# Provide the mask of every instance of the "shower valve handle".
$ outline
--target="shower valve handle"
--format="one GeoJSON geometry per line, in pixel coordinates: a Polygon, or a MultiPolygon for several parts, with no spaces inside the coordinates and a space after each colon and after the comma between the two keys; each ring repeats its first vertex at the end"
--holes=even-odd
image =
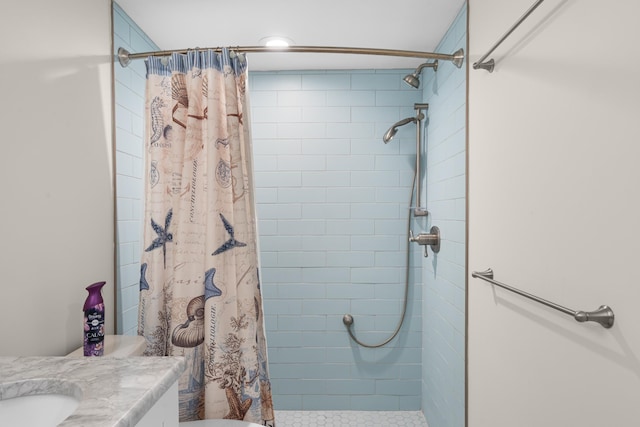
{"type": "Polygon", "coordinates": [[[430,233],[420,233],[415,237],[411,229],[409,232],[409,242],[414,242],[420,245],[425,246],[424,251],[424,256],[427,257],[428,255],[427,247],[431,246],[434,253],[438,253],[440,249],[440,232],[438,226],[434,226],[430,228],[430,233]]]}

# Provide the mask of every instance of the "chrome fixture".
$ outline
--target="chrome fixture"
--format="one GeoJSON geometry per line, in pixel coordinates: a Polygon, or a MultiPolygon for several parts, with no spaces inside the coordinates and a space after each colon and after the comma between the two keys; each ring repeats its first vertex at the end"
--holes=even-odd
{"type": "Polygon", "coordinates": [[[406,83],[413,87],[417,89],[420,85],[420,81],[419,76],[423,69],[426,67],[434,68],[432,69],[437,72],[438,64],[438,59],[433,62],[429,63],[423,63],[411,74],[406,75],[403,79],[406,83]]]}
{"type": "Polygon", "coordinates": [[[416,236],[415,237],[410,229],[409,234],[409,242],[414,242],[420,245],[424,245],[424,257],[428,257],[428,253],[427,249],[430,245],[434,253],[438,253],[440,249],[440,232],[438,226],[432,226],[429,233],[421,233],[416,236]]]}
{"type": "MultiPolygon", "coordinates": [[[[239,53],[272,53],[276,52],[289,53],[324,53],[347,54],[379,55],[384,56],[410,57],[426,59],[451,61],[457,68],[461,68],[464,61],[464,49],[459,49],[452,54],[447,54],[417,51],[413,51],[389,49],[365,48],[343,47],[317,46],[300,46],[278,47],[254,46],[237,46],[229,49],[231,49],[239,53]]],[[[117,53],[117,59],[122,67],[127,67],[132,59],[141,59],[150,56],[166,56],[175,53],[185,54],[192,49],[182,49],[142,52],[138,53],[131,53],[125,48],[119,47],[117,53]]],[[[221,47],[204,48],[200,50],[209,50],[222,51],[221,47]]]]}
{"type": "Polygon", "coordinates": [[[493,270],[490,268],[481,272],[472,272],[472,277],[481,279],[505,289],[525,297],[571,316],[578,322],[585,322],[590,321],[598,323],[605,328],[611,328],[614,323],[614,314],[611,308],[605,305],[601,305],[598,309],[590,312],[572,310],[560,305],[541,298],[500,282],[493,279],[493,270]]]}
{"type": "Polygon", "coordinates": [[[518,20],[491,48],[491,49],[476,62],[472,65],[474,69],[482,69],[486,70],[491,73],[493,71],[495,64],[494,60],[492,59],[485,61],[488,56],[530,15],[544,0],[537,0],[518,20]]]}
{"type": "Polygon", "coordinates": [[[417,117],[411,117],[403,119],[397,122],[389,128],[383,137],[383,141],[386,145],[394,137],[397,132],[397,128],[405,125],[412,122],[415,123],[419,120],[423,120],[425,114],[419,113],[417,117]]]}
{"type": "Polygon", "coordinates": [[[416,112],[416,116],[403,119],[391,126],[385,133],[383,137],[383,141],[386,145],[395,135],[398,127],[403,126],[409,123],[416,123],[416,171],[417,177],[415,185],[416,197],[416,205],[414,209],[414,216],[424,216],[428,215],[427,210],[421,207],[420,175],[421,167],[422,137],[422,120],[426,117],[421,111],[428,109],[429,105],[428,103],[417,103],[413,105],[416,112]]]}

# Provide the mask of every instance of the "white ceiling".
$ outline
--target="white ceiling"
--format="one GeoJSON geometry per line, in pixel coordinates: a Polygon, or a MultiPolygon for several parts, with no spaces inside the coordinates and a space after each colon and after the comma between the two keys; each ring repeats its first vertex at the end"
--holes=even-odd
{"type": "MultiPolygon", "coordinates": [[[[262,38],[273,36],[284,36],[292,39],[297,46],[322,46],[355,47],[424,51],[433,52],[463,4],[465,0],[294,0],[115,0],[162,50],[227,46],[259,46],[262,38]]],[[[250,70],[349,69],[372,69],[413,68],[426,60],[418,59],[364,55],[289,53],[249,53],[250,70]]]]}

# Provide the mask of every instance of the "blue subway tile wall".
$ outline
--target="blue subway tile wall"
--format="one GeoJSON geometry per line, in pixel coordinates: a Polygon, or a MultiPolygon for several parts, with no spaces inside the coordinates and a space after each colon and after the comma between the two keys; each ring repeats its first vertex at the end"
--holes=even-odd
{"type": "Polygon", "coordinates": [[[252,72],[249,77],[255,166],[255,176],[269,360],[276,408],[292,410],[419,410],[421,403],[422,322],[421,251],[411,247],[410,292],[407,318],[399,336],[382,350],[361,348],[351,342],[342,323],[342,314],[351,313],[355,319],[354,329],[361,341],[376,343],[388,337],[399,321],[404,293],[407,214],[415,160],[415,126],[402,127],[392,142],[385,145],[381,138],[388,127],[402,118],[414,115],[413,104],[421,101],[422,93],[405,85],[401,78],[411,70],[358,71],[310,71],[252,72]]]}
{"type": "MultiPolygon", "coordinates": [[[[436,225],[440,228],[442,239],[441,252],[436,256],[423,261],[423,311],[422,398],[423,411],[430,427],[463,427],[465,414],[465,248],[466,138],[465,134],[466,118],[466,63],[461,69],[441,61],[437,72],[426,70],[422,73],[424,99],[429,105],[429,124],[427,128],[426,198],[430,213],[429,226],[436,225]]],[[[436,50],[440,52],[453,52],[460,48],[466,49],[467,8],[465,4],[436,50]]]]}
{"type": "MultiPolygon", "coordinates": [[[[143,194],[143,170],[144,96],[146,77],[145,64],[141,61],[133,61],[127,68],[115,64],[116,136],[116,151],[117,261],[117,334],[133,335],[137,334],[138,299],[139,295],[140,256],[142,244],[143,194]]],[[[123,47],[132,52],[158,50],[156,46],[115,2],[113,8],[113,26],[114,48],[123,47]]]]}

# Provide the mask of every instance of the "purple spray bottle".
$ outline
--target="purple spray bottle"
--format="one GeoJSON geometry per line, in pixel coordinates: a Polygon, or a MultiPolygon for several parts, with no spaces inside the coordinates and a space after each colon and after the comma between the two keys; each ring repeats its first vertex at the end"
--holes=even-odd
{"type": "Polygon", "coordinates": [[[91,285],[86,288],[89,294],[84,303],[84,356],[103,356],[104,350],[104,323],[105,317],[104,304],[101,291],[106,282],[98,282],[91,285]]]}

